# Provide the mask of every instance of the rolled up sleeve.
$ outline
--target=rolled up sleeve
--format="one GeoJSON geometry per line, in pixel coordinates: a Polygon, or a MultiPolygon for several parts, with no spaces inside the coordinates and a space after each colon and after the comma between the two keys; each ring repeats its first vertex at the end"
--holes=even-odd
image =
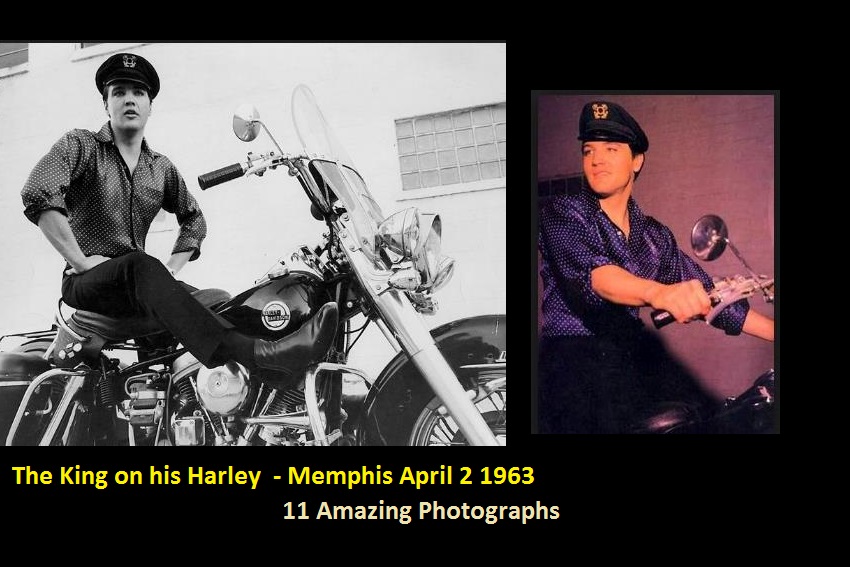
{"type": "Polygon", "coordinates": [[[180,232],[172,250],[172,254],[193,250],[190,261],[196,260],[200,256],[201,244],[205,237],[207,228],[204,216],[196,200],[188,190],[184,180],[177,169],[171,164],[163,205],[165,210],[176,215],[180,228],[180,232]]]}
{"type": "MultiPolygon", "coordinates": [[[[710,324],[715,327],[723,330],[728,335],[740,335],[750,307],[749,303],[745,298],[731,304],[720,312],[710,324]]],[[[711,277],[692,259],[679,250],[681,270],[681,281],[696,279],[700,280],[707,292],[713,289],[714,283],[711,277]]]]}
{"type": "Polygon", "coordinates": [[[591,288],[591,271],[598,267],[617,263],[609,254],[596,227],[576,208],[566,200],[555,198],[541,211],[540,222],[539,247],[545,260],[563,292],[579,296],[589,304],[599,306],[605,301],[591,288]]]}
{"type": "Polygon", "coordinates": [[[76,132],[72,131],[67,133],[54,144],[49,152],[40,159],[30,174],[21,192],[25,216],[32,222],[37,225],[42,212],[50,209],[57,210],[66,216],[68,216],[65,195],[72,182],[80,170],[79,164],[85,161],[86,150],[85,145],[76,132]]]}

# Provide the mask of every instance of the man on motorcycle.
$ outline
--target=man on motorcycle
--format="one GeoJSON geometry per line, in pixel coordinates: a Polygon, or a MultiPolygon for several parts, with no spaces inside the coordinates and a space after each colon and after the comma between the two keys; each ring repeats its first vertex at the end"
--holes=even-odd
{"type": "Polygon", "coordinates": [[[188,190],[180,173],[168,158],[152,150],[144,137],[144,130],[160,87],[159,75],[145,58],[131,53],[118,53],[108,58],[97,70],[95,81],[109,119],[98,132],[76,129],[63,135],[33,169],[21,193],[27,218],[36,224],[67,262],[62,282],[62,299],[70,306],[116,317],[152,315],[205,365],[212,368],[233,359],[250,369],[261,367],[294,376],[327,350],[335,333],[338,315],[336,303],[328,303],[295,333],[275,342],[257,339],[237,333],[232,325],[200,304],[174,276],[188,261],[197,260],[207,227],[198,204],[188,190]],[[167,265],[144,253],[145,238],[154,218],[161,208],[176,215],[181,229],[167,265]]]}
{"type": "MultiPolygon", "coordinates": [[[[711,277],[678,247],[670,229],[641,211],[631,193],[648,151],[648,138],[638,123],[621,105],[599,100],[585,105],[579,118],[579,138],[582,142],[583,170],[589,186],[578,194],[555,197],[541,210],[539,240],[542,261],[544,319],[539,354],[539,433],[616,433],[628,431],[659,398],[656,386],[681,398],[703,401],[670,361],[660,360],[661,347],[644,329],[638,314],[643,305],[667,311],[682,324],[709,313],[711,304],[707,291],[713,287],[711,277]],[[660,375],[658,385],[650,385],[652,375],[660,375]]],[[[711,324],[734,336],[742,332],[773,341],[774,321],[750,309],[746,301],[738,301],[723,311],[711,324]]]]}

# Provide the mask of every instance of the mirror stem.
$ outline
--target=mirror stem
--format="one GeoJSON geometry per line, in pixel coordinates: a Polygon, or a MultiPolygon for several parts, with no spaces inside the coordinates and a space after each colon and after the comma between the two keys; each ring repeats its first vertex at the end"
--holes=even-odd
{"type": "Polygon", "coordinates": [[[754,272],[754,271],[748,264],[728,237],[724,239],[726,243],[731,249],[736,256],[742,263],[749,273],[754,277],[756,281],[761,281],[761,277],[754,272]]]}
{"type": "Polygon", "coordinates": [[[275,139],[262,121],[258,120],[256,120],[257,124],[258,122],[266,132],[266,133],[272,141],[276,147],[280,155],[285,155],[283,151],[275,139]]]}

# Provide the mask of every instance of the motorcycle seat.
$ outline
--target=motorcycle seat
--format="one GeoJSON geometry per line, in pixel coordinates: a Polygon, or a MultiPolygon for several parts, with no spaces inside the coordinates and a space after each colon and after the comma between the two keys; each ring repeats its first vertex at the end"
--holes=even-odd
{"type": "Polygon", "coordinates": [[[631,433],[657,434],[666,433],[674,433],[692,423],[697,422],[700,418],[700,409],[696,404],[684,402],[666,402],[657,405],[646,412],[646,416],[636,422],[631,429],[631,433]]]}
{"type": "MultiPolygon", "coordinates": [[[[147,336],[165,331],[162,325],[155,317],[147,316],[120,318],[110,317],[99,313],[82,310],[77,310],[71,315],[69,323],[76,331],[86,331],[97,335],[109,341],[120,341],[147,336]]],[[[192,291],[191,295],[203,305],[209,309],[214,310],[231,299],[231,295],[224,290],[211,288],[192,291]]]]}

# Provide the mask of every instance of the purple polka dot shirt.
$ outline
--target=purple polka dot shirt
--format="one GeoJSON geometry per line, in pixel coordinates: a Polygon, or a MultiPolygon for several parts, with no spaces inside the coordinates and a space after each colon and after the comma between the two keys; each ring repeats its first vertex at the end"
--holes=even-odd
{"type": "MultiPolygon", "coordinates": [[[[624,321],[640,325],[639,308],[620,305],[607,301],[592,290],[590,274],[593,269],[605,265],[616,265],[639,277],[669,284],[694,279],[700,280],[707,291],[713,287],[711,277],[692,259],[680,250],[671,231],[652,217],[644,215],[633,198],[629,200],[630,235],[628,239],[603,211],[595,194],[586,188],[577,194],[554,197],[540,211],[538,244],[542,257],[541,275],[544,286],[542,308],[543,316],[542,335],[546,337],[567,336],[594,336],[606,327],[606,321],[624,321]]],[[[740,335],[749,306],[745,299],[731,304],[711,323],[731,335],[740,335]]]]}
{"type": "Polygon", "coordinates": [[[32,170],[21,193],[26,217],[37,225],[41,212],[53,208],[68,217],[69,224],[83,254],[117,257],[136,250],[143,251],[148,230],[158,212],[163,209],[176,215],[181,228],[172,253],[193,250],[191,261],[199,257],[201,243],[206,235],[206,223],[197,202],[189,192],[180,173],[167,157],[151,150],[144,139],[138,164],[131,175],[114,142],[111,126],[108,121],[97,133],[80,129],[73,130],[62,136],[32,170]]]}

